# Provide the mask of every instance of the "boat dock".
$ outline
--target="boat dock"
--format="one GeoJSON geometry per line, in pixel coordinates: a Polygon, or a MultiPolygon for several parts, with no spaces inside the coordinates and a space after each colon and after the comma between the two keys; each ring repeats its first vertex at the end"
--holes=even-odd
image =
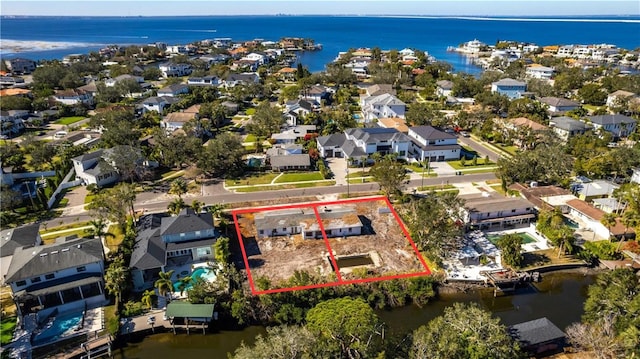
{"type": "Polygon", "coordinates": [[[528,282],[535,280],[539,280],[539,273],[535,273],[531,274],[526,272],[518,272],[508,269],[496,269],[498,270],[484,271],[479,274],[483,275],[486,278],[485,283],[494,287],[494,297],[497,296],[498,292],[503,292],[503,293],[515,291],[516,286],[521,283],[528,282]]]}

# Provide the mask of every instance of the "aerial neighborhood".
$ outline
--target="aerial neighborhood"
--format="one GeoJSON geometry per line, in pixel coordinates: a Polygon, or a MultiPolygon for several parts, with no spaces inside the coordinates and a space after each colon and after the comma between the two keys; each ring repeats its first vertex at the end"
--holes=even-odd
{"type": "MultiPolygon", "coordinates": [[[[312,73],[298,59],[303,51],[324,51],[314,40],[290,37],[274,41],[219,38],[188,44],[149,43],[145,45],[109,46],[93,52],[38,62],[20,57],[0,60],[1,185],[0,280],[9,296],[2,301],[3,321],[12,306],[11,357],[54,347],[71,352],[85,342],[77,357],[113,346],[113,338],[133,332],[202,332],[250,325],[298,324],[320,299],[305,293],[319,287],[327,291],[322,300],[338,297],[364,297],[376,309],[427,302],[440,286],[461,284],[492,287],[494,295],[504,295],[523,283],[540,280],[540,273],[557,269],[596,268],[613,272],[640,270],[640,248],[636,234],[640,229],[640,52],[611,45],[541,45],[502,40],[491,46],[476,39],[448,49],[466,55],[484,71],[476,76],[456,72],[421,49],[353,48],[340,53],[322,72],[312,73]],[[399,284],[395,290],[385,283],[387,277],[399,284]]],[[[538,343],[521,343],[519,350],[534,355],[563,348],[572,337],[545,318],[512,326],[513,331],[539,330],[553,336],[538,343]]],[[[634,344],[620,349],[621,356],[633,357],[640,345],[636,335],[634,344]]],[[[638,328],[637,320],[615,324],[638,328]]]]}

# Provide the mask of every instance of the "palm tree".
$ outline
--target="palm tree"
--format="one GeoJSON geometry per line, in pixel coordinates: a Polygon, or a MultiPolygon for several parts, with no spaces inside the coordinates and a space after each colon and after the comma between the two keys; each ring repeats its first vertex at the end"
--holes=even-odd
{"type": "Polygon", "coordinates": [[[117,308],[121,300],[121,295],[127,282],[127,278],[128,272],[126,267],[125,267],[121,258],[120,258],[113,261],[106,271],[104,276],[105,280],[105,288],[109,294],[114,295],[116,302],[116,306],[117,308]]]}
{"type": "Polygon", "coordinates": [[[173,194],[177,195],[180,200],[183,194],[187,193],[188,189],[187,183],[181,178],[177,178],[171,183],[169,191],[168,190],[169,194],[173,194]]]}
{"type": "Polygon", "coordinates": [[[611,237],[612,237],[611,233],[611,229],[616,223],[616,215],[612,213],[605,213],[601,219],[600,222],[605,226],[606,226],[609,232],[609,241],[611,241],[611,237]]]}
{"type": "Polygon", "coordinates": [[[158,273],[159,279],[154,283],[154,287],[158,290],[158,294],[165,297],[169,293],[173,293],[174,289],[173,284],[171,278],[175,270],[171,270],[167,272],[162,272],[158,273]]]}
{"type": "Polygon", "coordinates": [[[176,215],[183,209],[186,205],[183,199],[179,198],[178,198],[171,202],[170,202],[167,208],[169,212],[170,213],[176,215]]]}
{"type": "Polygon", "coordinates": [[[559,235],[557,239],[559,245],[558,258],[563,254],[567,252],[570,254],[573,252],[573,248],[575,243],[575,238],[573,234],[573,230],[570,227],[566,226],[559,231],[559,235]]]}
{"type": "Polygon", "coordinates": [[[627,210],[623,215],[621,219],[622,224],[625,226],[624,234],[618,245],[616,250],[619,251],[622,244],[625,240],[629,228],[637,227],[640,223],[640,214],[639,214],[632,210],[627,210]]]}
{"type": "Polygon", "coordinates": [[[214,204],[207,207],[207,211],[211,213],[213,216],[213,217],[218,219],[221,218],[221,215],[225,207],[223,204],[221,204],[217,203],[219,204],[214,204]]]}
{"type": "Polygon", "coordinates": [[[178,282],[178,286],[177,289],[180,290],[180,295],[182,296],[184,292],[191,283],[192,283],[193,279],[191,276],[185,276],[187,277],[180,278],[178,282]]]}
{"type": "Polygon", "coordinates": [[[152,308],[153,301],[153,297],[155,294],[155,292],[151,290],[146,290],[143,294],[141,300],[142,303],[150,309],[152,308]]]}
{"type": "Polygon", "coordinates": [[[191,207],[196,214],[201,212],[199,211],[201,211],[204,204],[204,203],[196,199],[192,201],[191,207]]]}

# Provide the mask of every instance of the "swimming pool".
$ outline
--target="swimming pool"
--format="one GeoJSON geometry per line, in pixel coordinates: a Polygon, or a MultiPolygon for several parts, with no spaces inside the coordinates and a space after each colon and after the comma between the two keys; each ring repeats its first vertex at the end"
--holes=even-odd
{"type": "MultiPolygon", "coordinates": [[[[209,282],[213,281],[216,277],[216,276],[213,270],[206,268],[201,267],[194,269],[190,276],[192,278],[192,282],[186,285],[185,290],[190,290],[192,287],[194,282],[199,278],[209,282]]],[[[173,283],[175,293],[176,292],[180,292],[180,280],[173,283]]]]}
{"type": "Polygon", "coordinates": [[[41,345],[56,341],[64,335],[78,327],[82,321],[83,313],[81,312],[74,312],[61,315],[55,317],[51,326],[38,334],[33,338],[32,345],[41,345]]]}
{"type": "Polygon", "coordinates": [[[579,229],[579,224],[571,219],[566,217],[564,217],[564,223],[570,227],[570,228],[575,229],[579,229]]]}
{"type": "MultiPolygon", "coordinates": [[[[522,240],[522,244],[534,243],[538,241],[537,240],[529,234],[525,232],[521,232],[517,233],[512,233],[518,235],[522,240]]],[[[488,234],[487,237],[491,243],[496,244],[499,239],[504,235],[501,234],[488,234]]]]}

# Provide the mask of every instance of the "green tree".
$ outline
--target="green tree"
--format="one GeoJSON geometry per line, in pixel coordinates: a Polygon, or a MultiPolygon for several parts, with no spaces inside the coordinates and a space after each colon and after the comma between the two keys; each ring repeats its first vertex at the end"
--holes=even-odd
{"type": "Polygon", "coordinates": [[[498,240],[497,244],[500,249],[502,254],[501,257],[504,263],[509,266],[514,268],[518,268],[522,265],[523,257],[521,250],[522,238],[517,234],[506,234],[498,240]]]}
{"type": "Polygon", "coordinates": [[[198,167],[204,172],[210,174],[225,174],[229,176],[236,176],[241,174],[244,170],[245,163],[242,157],[245,151],[242,145],[242,141],[238,135],[230,133],[221,133],[211,140],[208,145],[201,153],[198,160],[198,167]]]}
{"type": "Polygon", "coordinates": [[[188,186],[186,182],[183,178],[175,178],[171,183],[168,193],[171,194],[178,196],[178,199],[182,199],[182,195],[187,193],[188,189],[188,186]]]}
{"type": "Polygon", "coordinates": [[[370,171],[370,173],[378,184],[386,196],[399,192],[400,192],[402,184],[405,180],[406,175],[404,166],[399,162],[395,160],[392,156],[385,156],[384,158],[376,162],[370,171]]]}
{"type": "Polygon", "coordinates": [[[142,295],[141,300],[142,304],[146,306],[149,310],[152,309],[153,301],[153,297],[155,296],[155,292],[151,290],[145,290],[142,295]]]}
{"type": "Polygon", "coordinates": [[[170,214],[175,215],[179,214],[182,209],[186,207],[186,204],[182,198],[176,198],[168,204],[167,209],[170,214]]]}
{"type": "Polygon", "coordinates": [[[219,237],[216,241],[214,245],[214,257],[216,262],[222,265],[229,264],[229,259],[231,254],[229,247],[230,239],[226,237],[219,237]]]}
{"type": "Polygon", "coordinates": [[[581,87],[578,91],[578,95],[584,103],[599,106],[604,105],[607,99],[607,93],[602,89],[601,85],[593,83],[589,83],[581,87]]]}
{"type": "Polygon", "coordinates": [[[111,263],[105,272],[104,279],[105,277],[105,288],[109,294],[114,295],[116,300],[115,304],[117,308],[121,300],[121,296],[126,287],[129,282],[129,272],[128,267],[124,265],[124,260],[120,257],[111,263]]]}
{"type": "Polygon", "coordinates": [[[165,297],[169,294],[174,292],[173,282],[172,282],[171,278],[175,270],[171,270],[166,272],[159,272],[158,275],[159,277],[154,284],[154,287],[158,290],[158,294],[165,297]]]}
{"type": "Polygon", "coordinates": [[[249,122],[246,127],[247,131],[259,137],[269,137],[274,133],[279,132],[281,127],[284,122],[283,115],[279,109],[270,105],[268,101],[260,103],[256,108],[256,111],[249,122]]]}
{"type": "Polygon", "coordinates": [[[318,346],[317,339],[306,327],[293,326],[268,327],[266,335],[258,335],[253,346],[248,346],[243,343],[234,351],[233,359],[300,359],[323,358],[322,348],[318,346]]]}
{"type": "Polygon", "coordinates": [[[408,356],[413,359],[446,358],[468,358],[472,359],[489,358],[516,358],[520,356],[519,346],[509,335],[506,327],[500,323],[500,319],[492,317],[490,312],[482,309],[475,303],[468,304],[456,303],[454,305],[446,308],[443,315],[432,320],[426,325],[419,327],[413,334],[413,342],[408,356]]]}
{"type": "Polygon", "coordinates": [[[617,217],[615,213],[605,213],[602,217],[600,221],[601,224],[605,226],[608,230],[609,236],[609,241],[611,241],[612,237],[611,232],[611,228],[615,226],[617,222],[617,217]]]}
{"type": "Polygon", "coordinates": [[[307,327],[325,346],[331,352],[338,356],[345,356],[351,358],[357,358],[370,356],[376,353],[376,340],[374,340],[379,334],[381,323],[373,310],[364,300],[346,297],[324,301],[308,311],[306,317],[307,327]]]}
{"type": "Polygon", "coordinates": [[[181,297],[183,295],[185,290],[193,283],[193,279],[191,276],[187,276],[178,279],[178,285],[177,289],[178,291],[179,289],[181,297]]]}

